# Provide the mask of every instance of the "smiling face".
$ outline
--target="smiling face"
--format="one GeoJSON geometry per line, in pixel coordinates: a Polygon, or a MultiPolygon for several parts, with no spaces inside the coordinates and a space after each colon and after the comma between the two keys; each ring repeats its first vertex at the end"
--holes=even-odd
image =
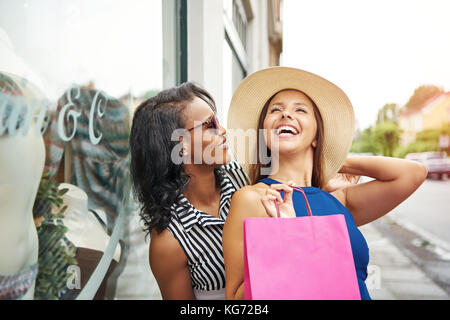
{"type": "Polygon", "coordinates": [[[256,164],[250,165],[250,179],[253,184],[263,178],[267,177],[267,169],[270,171],[278,166],[273,161],[278,161],[275,156],[277,153],[279,157],[308,153],[312,158],[312,163],[313,169],[311,182],[313,186],[321,188],[323,185],[323,156],[324,128],[322,118],[318,108],[308,96],[297,90],[287,89],[281,91],[276,94],[266,103],[261,112],[259,117],[258,126],[259,130],[264,129],[263,134],[258,134],[256,152],[258,155],[258,160],[256,164]],[[268,164],[262,155],[268,155],[271,159],[268,164]],[[264,138],[264,142],[259,140],[264,138]]]}
{"type": "Polygon", "coordinates": [[[267,130],[265,137],[265,141],[268,148],[272,150],[272,141],[278,141],[278,151],[280,154],[290,154],[314,149],[317,145],[316,132],[317,134],[317,122],[313,102],[302,92],[295,90],[283,90],[276,94],[269,103],[262,127],[267,130]]]}
{"type": "Polygon", "coordinates": [[[190,162],[196,164],[207,164],[222,165],[231,161],[231,159],[225,137],[226,131],[217,120],[216,116],[210,106],[202,99],[195,97],[190,102],[185,111],[185,127],[188,131],[190,136],[189,142],[185,146],[190,162]]]}

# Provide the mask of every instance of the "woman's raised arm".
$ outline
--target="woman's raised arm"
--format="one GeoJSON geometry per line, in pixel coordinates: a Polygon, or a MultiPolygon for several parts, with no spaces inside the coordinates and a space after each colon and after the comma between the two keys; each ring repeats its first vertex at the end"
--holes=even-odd
{"type": "Polygon", "coordinates": [[[417,162],[395,158],[376,156],[370,156],[368,157],[354,157],[348,158],[339,172],[370,177],[376,179],[372,181],[355,185],[351,185],[343,190],[346,207],[353,215],[356,225],[360,226],[376,220],[389,212],[409,197],[423,182],[426,178],[427,174],[427,170],[425,166],[417,162]]]}

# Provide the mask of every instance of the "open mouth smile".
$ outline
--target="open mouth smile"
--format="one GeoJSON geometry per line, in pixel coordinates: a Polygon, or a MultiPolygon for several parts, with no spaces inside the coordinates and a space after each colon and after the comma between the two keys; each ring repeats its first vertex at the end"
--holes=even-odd
{"type": "Polygon", "coordinates": [[[279,137],[291,137],[295,136],[299,134],[299,131],[294,126],[287,124],[281,124],[275,128],[275,134],[279,137]]]}

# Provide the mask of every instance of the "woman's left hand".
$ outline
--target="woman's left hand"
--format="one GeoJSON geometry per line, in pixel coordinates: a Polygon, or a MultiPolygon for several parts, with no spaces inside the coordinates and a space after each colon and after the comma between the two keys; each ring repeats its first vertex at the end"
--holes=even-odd
{"type": "Polygon", "coordinates": [[[277,217],[277,213],[276,209],[275,202],[277,202],[280,213],[280,217],[285,218],[289,218],[296,217],[295,209],[294,208],[292,198],[294,182],[290,181],[289,180],[288,184],[273,184],[267,189],[265,195],[260,199],[263,205],[266,210],[267,215],[271,217],[277,217]],[[284,199],[282,199],[280,192],[284,190],[284,199]]]}

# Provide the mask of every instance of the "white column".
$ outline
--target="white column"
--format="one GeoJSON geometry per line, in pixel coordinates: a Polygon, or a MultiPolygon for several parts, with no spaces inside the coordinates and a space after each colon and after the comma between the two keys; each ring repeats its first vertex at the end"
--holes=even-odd
{"type": "Polygon", "coordinates": [[[249,39],[247,45],[248,67],[248,74],[250,74],[261,69],[267,68],[269,65],[269,54],[268,31],[268,4],[267,0],[250,0],[250,2],[254,15],[253,19],[249,22],[247,32],[247,39],[249,39]]]}
{"type": "Polygon", "coordinates": [[[188,80],[196,82],[203,86],[215,99],[219,115],[223,113],[222,97],[223,85],[223,42],[224,36],[223,13],[223,0],[188,0],[187,14],[188,18],[188,80]]]}
{"type": "Polygon", "coordinates": [[[177,54],[176,50],[177,46],[176,41],[176,5],[175,0],[162,0],[162,11],[163,17],[162,21],[163,39],[163,89],[166,89],[175,86],[177,81],[177,54]]]}

